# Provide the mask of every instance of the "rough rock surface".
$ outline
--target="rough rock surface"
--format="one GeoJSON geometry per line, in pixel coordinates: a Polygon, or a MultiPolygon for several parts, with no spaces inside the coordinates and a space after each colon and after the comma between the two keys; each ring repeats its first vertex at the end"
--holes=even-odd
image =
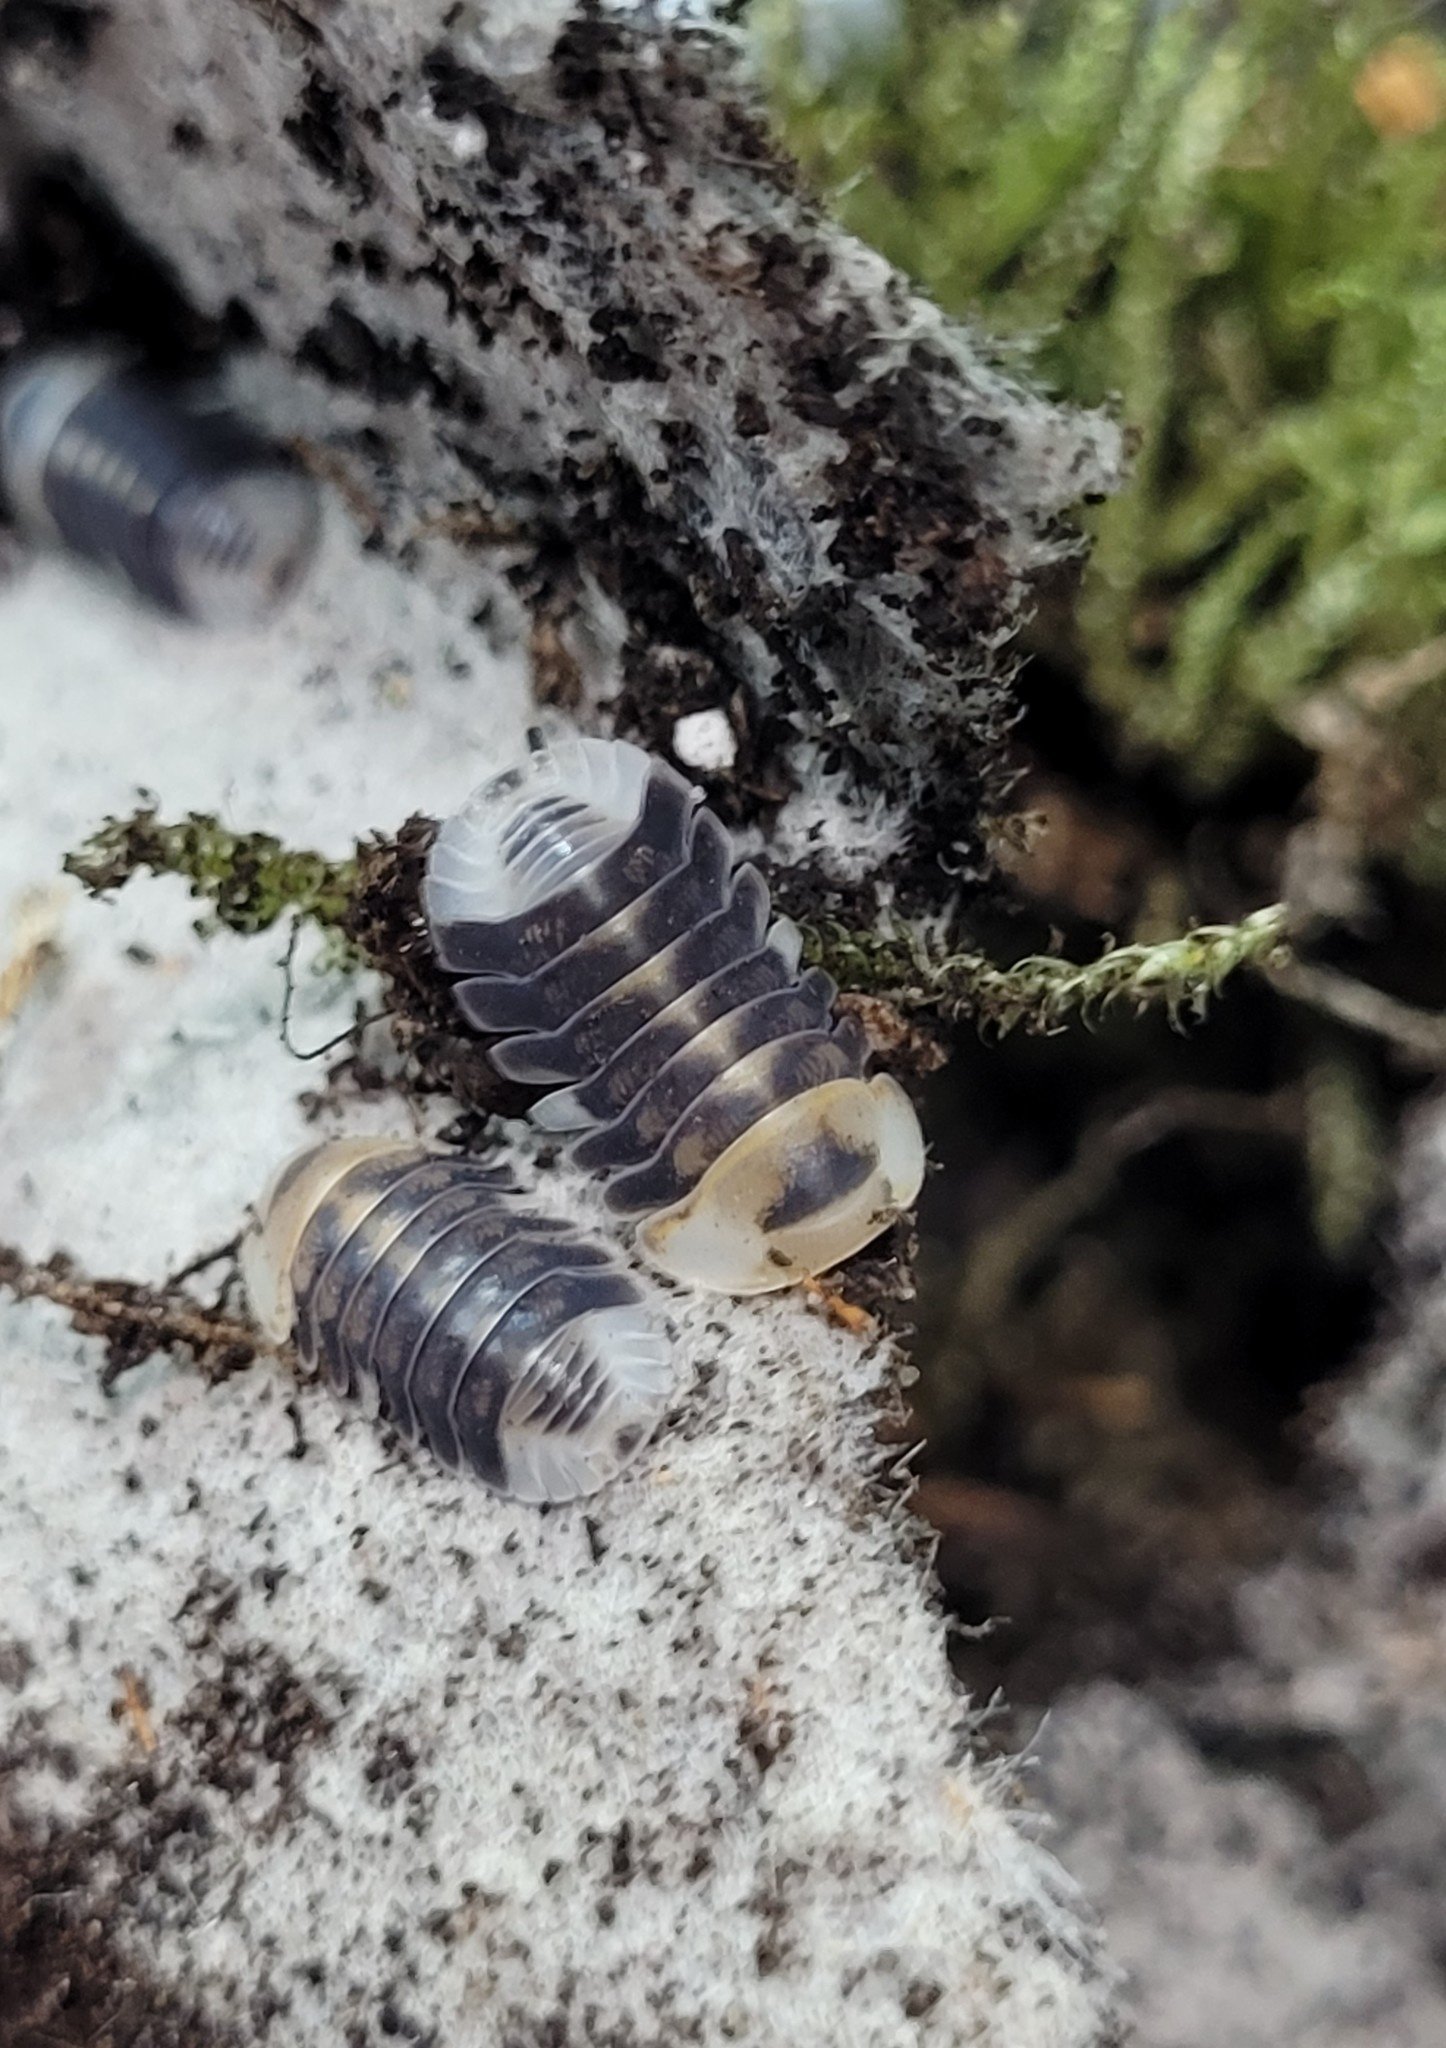
{"type": "MultiPolygon", "coordinates": [[[[101,322],[186,358],[229,334],[264,344],[251,392],[276,427],[304,433],[347,508],[304,605],[265,641],[200,641],[143,618],[49,563],[0,592],[0,914],[54,881],[61,855],[137,790],[339,855],[358,834],[450,807],[521,734],[531,697],[512,643],[530,616],[532,681],[564,704],[613,694],[618,721],[662,743],[687,711],[725,710],[738,742],[721,798],[756,837],[793,780],[808,778],[777,843],[846,874],[869,846],[912,847],[936,899],[1001,782],[1011,631],[1030,570],[1066,548],[1061,510],[1113,478],[1117,437],[1020,391],[802,202],[770,154],[716,34],[611,15],[374,0],[139,0],[120,8],[14,0],[0,9],[3,86],[34,144],[69,150],[178,275],[181,297],[67,184],[48,188],[38,242],[23,148],[6,173],[24,260],[0,274],[0,345],[101,322]]],[[[1066,1881],[1018,1815],[1013,1786],[971,1759],[967,1705],[950,1681],[920,1533],[883,1476],[875,1428],[900,1362],[795,1299],[736,1305],[676,1294],[677,1408],[637,1470],[585,1510],[525,1512],[427,1469],[268,1356],[210,1383],[181,1355],[154,1357],[107,1386],[105,1348],[38,1300],[0,1305],[0,1764],[1,2038],[36,2042],[505,2045],[1097,2048],[1114,2034],[1111,1987],[1066,1881]]],[[[178,886],[153,882],[107,905],[59,896],[50,956],[12,978],[0,1073],[0,1242],[154,1285],[228,1240],[277,1159],[316,1130],[437,1128],[449,1105],[299,1064],[280,1037],[284,938],[197,937],[178,886]]],[[[353,997],[302,950],[290,1038],[317,1047],[349,1021],[353,997]]],[[[544,1202],[587,1216],[591,1200],[514,1127],[499,1135],[544,1202]]],[[[223,1284],[225,1259],[189,1283],[200,1300],[223,1284]]]]}
{"type": "MultiPolygon", "coordinates": [[[[1009,1789],[973,1763],[916,1529],[880,1487],[873,1423],[897,1359],[836,1329],[800,1299],[741,1304],[675,1294],[677,1409],[635,1474],[586,1507],[538,1515],[425,1468],[268,1356],[212,1385],[181,1356],[155,1358],[102,1391],[103,1348],[42,1301],[0,1306],[0,1755],[5,1771],[0,2039],[31,2041],[235,2042],[789,2043],[1091,2048],[1110,2033],[1109,1991],[1061,1874],[1012,1813],[1009,1789]]],[[[527,715],[523,665],[492,654],[464,615],[337,531],[304,609],[263,642],[206,642],[133,613],[59,566],[38,563],[0,596],[7,674],[0,720],[0,905],[53,882],[61,852],[139,785],[339,853],[358,831],[452,804],[527,715]]],[[[90,1270],[155,1282],[229,1238],[275,1161],[315,1129],[411,1126],[401,1099],[334,1088],[311,1126],[299,1098],[322,1081],[279,1042],[283,939],[198,938],[178,885],[154,882],[102,904],[63,893],[53,947],[0,1048],[0,1235],[37,1259],[63,1248],[90,1270]]],[[[302,966],[290,1033],[307,1049],[347,1022],[351,992],[302,966]]],[[[515,1129],[506,1140],[546,1202],[584,1210],[587,1191],[538,1166],[515,1129]]]]}
{"type": "MultiPolygon", "coordinates": [[[[980,815],[998,800],[1022,578],[1072,545],[1061,515],[1117,478],[1120,436],[1109,422],[1050,407],[995,368],[881,261],[817,216],[776,158],[719,32],[634,11],[413,0],[257,0],[213,9],[189,0],[140,0],[115,11],[29,2],[0,16],[0,77],[37,138],[77,152],[125,213],[176,266],[194,305],[326,379],[358,434],[344,460],[394,545],[422,519],[450,516],[490,541],[511,534],[515,580],[558,630],[608,643],[626,725],[666,744],[678,715],[722,705],[748,730],[737,780],[754,803],[777,798],[794,778],[786,743],[798,729],[907,810],[908,834],[937,893],[939,852],[978,854],[980,815]]],[[[140,316],[112,291],[105,314],[120,324],[140,316]]]]}

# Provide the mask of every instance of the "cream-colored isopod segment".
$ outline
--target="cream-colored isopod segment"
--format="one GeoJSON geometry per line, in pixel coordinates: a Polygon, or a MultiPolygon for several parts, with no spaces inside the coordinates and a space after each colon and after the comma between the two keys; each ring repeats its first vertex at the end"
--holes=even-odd
{"type": "Polygon", "coordinates": [[[921,1129],[910,1099],[891,1077],[828,1082],[778,1106],[728,1147],[685,1198],[639,1226],[638,1240],[655,1266],[678,1280],[739,1295],[767,1292],[821,1274],[869,1244],[918,1198],[926,1162],[921,1129]]]}

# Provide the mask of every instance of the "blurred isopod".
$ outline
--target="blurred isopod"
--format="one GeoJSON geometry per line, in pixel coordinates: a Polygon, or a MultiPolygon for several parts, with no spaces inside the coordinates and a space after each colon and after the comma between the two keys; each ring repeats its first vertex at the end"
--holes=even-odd
{"type": "Polygon", "coordinates": [[[768,890],[754,867],[735,867],[731,841],[694,786],[631,743],[567,736],[535,744],[528,760],[487,782],[441,830],[430,857],[424,901],[439,963],[461,979],[455,994],[465,1018],[480,1031],[502,1035],[490,1058],[508,1078],[553,1088],[531,1112],[542,1127],[567,1134],[572,1159],[606,1177],[605,1200],[615,1213],[638,1220],[639,1243],[657,1266],[678,1279],[739,1294],[767,1291],[826,1270],[876,1237],[918,1194],[924,1167],[923,1139],[910,1099],[891,1077],[864,1078],[866,1041],[855,1019],[834,1020],[835,985],[821,970],[800,970],[800,934],[786,919],[770,923],[768,890]]]}
{"type": "Polygon", "coordinates": [[[499,1493],[527,1502],[559,1502],[590,1494],[613,1478],[644,1446],[660,1418],[670,1386],[670,1344],[643,1290],[607,1249],[568,1224],[531,1211],[506,1170],[413,1144],[359,1138],[334,1141],[301,1153],[280,1170],[261,1201],[258,1223],[246,1240],[242,1261],[253,1312],[274,1341],[294,1335],[304,1365],[321,1371],[338,1394],[363,1398],[401,1435],[455,1470],[468,1470],[499,1493]]]}
{"type": "Polygon", "coordinates": [[[314,557],[320,533],[320,499],[314,480],[203,387],[160,380],[116,346],[55,348],[17,359],[0,379],[0,487],[17,524],[28,536],[117,573],[134,591],[162,610],[213,628],[264,624],[295,592],[314,557]]]}

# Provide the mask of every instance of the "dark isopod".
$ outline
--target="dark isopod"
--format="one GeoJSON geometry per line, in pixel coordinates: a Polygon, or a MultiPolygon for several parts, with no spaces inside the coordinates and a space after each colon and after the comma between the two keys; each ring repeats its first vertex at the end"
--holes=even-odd
{"type": "Polygon", "coordinates": [[[320,494],[309,475],[198,387],[163,382],[112,346],[55,350],[17,360],[0,380],[0,486],[13,517],[26,534],[116,573],[137,593],[163,611],[212,627],[252,627],[270,618],[298,587],[316,551],[320,530],[320,494]]]}
{"type": "Polygon", "coordinates": [[[692,784],[630,743],[568,736],[537,743],[525,761],[488,781],[440,831],[430,857],[424,899],[437,958],[458,979],[457,1003],[474,1028],[501,1036],[490,1057],[507,1077],[551,1088],[531,1112],[542,1127],[565,1134],[575,1162],[605,1176],[607,1205],[638,1224],[639,1241],[655,1264],[680,1279],[734,1293],[764,1292],[825,1270],[870,1241],[915,1199],[923,1176],[923,1141],[911,1101],[889,1076],[865,1077],[866,1043],[854,1019],[834,1019],[835,986],[821,971],[801,971],[799,932],[784,919],[770,924],[767,889],[753,867],[735,867],[730,839],[692,784]]]}
{"type": "Polygon", "coordinates": [[[590,1494],[613,1478],[647,1442],[662,1412],[671,1381],[669,1342],[638,1283],[603,1245],[529,1208],[506,1170],[412,1144],[358,1138],[333,1141],[298,1155],[281,1170],[264,1197],[243,1260],[256,1319],[276,1342],[294,1334],[301,1358],[340,1394],[365,1399],[393,1428],[453,1469],[470,1471],[499,1493],[528,1502],[560,1502],[590,1494]]]}

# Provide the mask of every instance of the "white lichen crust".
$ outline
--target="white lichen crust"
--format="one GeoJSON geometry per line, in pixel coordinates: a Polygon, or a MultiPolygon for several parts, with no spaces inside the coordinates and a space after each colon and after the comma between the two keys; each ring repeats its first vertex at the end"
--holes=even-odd
{"type": "Polygon", "coordinates": [[[852,2043],[861,2048],[1087,2048],[1104,2021],[1067,1891],[970,1760],[910,1530],[865,1479],[876,1362],[789,1303],[731,1312],[726,1328],[690,1305],[682,1337],[696,1379],[662,1455],[587,1505],[544,1517],[381,1449],[366,1420],[260,1366],[207,1392],[185,1368],[160,1362],[105,1399],[96,1355],[45,1308],[0,1309],[11,1422],[0,1458],[0,1541],[9,1631],[32,1665],[20,1696],[0,1695],[7,1744],[26,1715],[80,1759],[80,1777],[58,1786],[39,1757],[11,1788],[27,1813],[105,1813],[105,1840],[126,1876],[122,1933],[128,1953],[242,2029],[254,2003],[280,2004],[274,2040],[330,2048],[352,2023],[379,2048],[387,2003],[437,2041],[852,2043]],[[113,1790],[144,1763],[133,1732],[109,1715],[122,1665],[146,1682],[162,1793],[144,1809],[113,1790]],[[268,1697],[280,1669],[317,1714],[285,1769],[268,1697]],[[145,1843],[160,1836],[150,1869],[130,1875],[145,1843]]]}
{"type": "MultiPolygon", "coordinates": [[[[119,1974],[148,1976],[248,2044],[366,2048],[405,2038],[443,2048],[1098,2048],[1114,2038],[1113,1993],[1059,1869],[1021,1826],[1013,1789],[973,1761],[918,1530],[881,1478],[877,1422],[899,1360],[830,1325],[795,1294],[720,1306],[676,1294],[678,1400],[655,1449],[588,1505],[540,1513],[437,1471],[271,1360],[208,1386],[183,1358],[151,1360],[101,1391],[102,1348],[40,1303],[0,1304],[0,1729],[10,1829],[55,1840],[69,1910],[104,1930],[119,1974]]],[[[174,637],[43,562],[0,594],[0,914],[140,787],[334,855],[418,811],[442,817],[526,729],[519,675],[472,622],[486,598],[498,634],[517,616],[495,562],[606,595],[584,696],[626,683],[671,729],[682,674],[695,702],[771,697],[840,782],[880,791],[868,844],[967,830],[989,781],[1025,572],[1069,544],[1057,516],[1116,472],[1117,437],[1000,379],[876,260],[817,218],[779,172],[715,35],[541,3],[128,0],[2,41],[3,85],[37,137],[78,153],[207,314],[231,313],[308,379],[264,424],[307,431],[379,552],[339,544],[276,634],[253,646],[174,637]],[[429,585],[409,584],[390,563],[416,551],[429,585]],[[958,810],[909,808],[946,784],[958,810]]],[[[197,940],[181,889],[163,883],[69,910],[53,966],[7,1029],[0,1118],[0,1240],[152,1284],[233,1236],[274,1164],[310,1137],[398,1128],[401,1105],[298,1066],[280,1039],[281,941],[197,940]]],[[[317,989],[303,951],[290,1031],[307,1050],[347,1027],[355,992],[317,989]]],[[[508,1146],[541,1209],[594,1228],[589,1189],[508,1146]]],[[[811,785],[805,832],[835,864],[848,858],[849,824],[811,785]]]]}
{"type": "MultiPolygon", "coordinates": [[[[116,1962],[200,2006],[242,2041],[296,2048],[416,2041],[711,2048],[1097,2048],[1110,2037],[1111,1992],[1058,1867],[1022,1826],[1014,1790],[970,1757],[968,1707],[952,1683],[920,1533],[882,1480],[876,1425],[897,1356],[835,1327],[796,1294],[743,1303],[673,1293],[677,1399],[651,1449],[592,1502],[539,1514],[439,1470],[270,1357],[209,1386],[182,1355],[135,1368],[102,1392],[103,1347],[42,1303],[1,1303],[0,1734],[10,1815],[94,1881],[73,1911],[106,1929],[116,1962]],[[145,1722],[128,1709],[125,1671],[149,1703],[145,1722]]],[[[0,593],[0,634],[10,652],[0,715],[7,809],[0,813],[0,903],[48,877],[99,816],[126,809],[138,782],[330,851],[419,805],[441,816],[461,804],[484,744],[516,744],[527,720],[518,671],[383,562],[350,548],[331,551],[308,595],[270,639],[228,648],[110,605],[51,563],[0,593]]],[[[0,1241],[153,1284],[231,1237],[279,1159],[331,1132],[396,1130],[402,1104],[338,1086],[309,1126],[297,1098],[323,1079],[281,1042],[282,939],[197,938],[194,905],[174,883],[137,883],[109,903],[72,902],[57,940],[62,955],[11,1023],[0,1084],[0,1156],[25,1170],[0,1177],[0,1241]]],[[[302,955],[290,1035],[306,1051],[347,1026],[356,988],[316,982],[302,955]]],[[[586,1183],[534,1166],[520,1125],[505,1148],[539,1210],[597,1230],[586,1183]]],[[[212,1297],[224,1264],[192,1284],[212,1297]]]]}

